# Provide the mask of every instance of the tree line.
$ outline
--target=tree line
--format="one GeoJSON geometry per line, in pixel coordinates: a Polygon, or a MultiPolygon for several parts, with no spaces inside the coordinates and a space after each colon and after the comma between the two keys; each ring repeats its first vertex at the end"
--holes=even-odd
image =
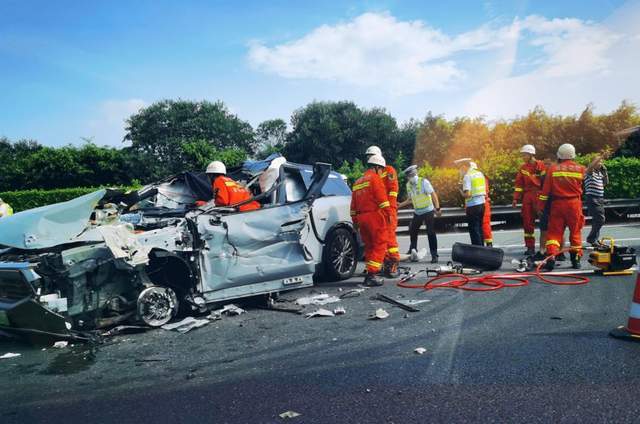
{"type": "Polygon", "coordinates": [[[510,157],[523,144],[535,144],[541,158],[553,155],[559,143],[572,142],[582,155],[606,149],[617,151],[619,156],[637,156],[639,152],[638,134],[626,139],[615,135],[617,131],[640,124],[640,115],[635,105],[624,102],[610,114],[596,114],[590,104],[579,115],[565,116],[549,114],[538,106],[526,115],[510,120],[491,122],[484,118],[462,117],[451,119],[428,112],[422,120],[410,120],[401,124],[382,108],[363,109],[352,102],[313,102],[295,111],[291,117],[289,126],[283,119],[267,120],[255,128],[228,110],[222,102],[174,100],[162,100],[142,109],[127,119],[125,141],[129,142],[127,147],[121,148],[98,146],[88,139],[80,146],[47,147],[34,140],[13,141],[0,137],[0,191],[117,185],[152,182],[185,170],[203,170],[209,161],[219,159],[231,166],[237,165],[247,158],[262,158],[273,152],[281,152],[289,161],[305,163],[328,162],[351,178],[362,171],[363,152],[371,143],[380,146],[389,162],[400,168],[413,162],[436,170],[450,167],[453,160],[459,157],[471,156],[490,167],[494,157],[510,157]]]}

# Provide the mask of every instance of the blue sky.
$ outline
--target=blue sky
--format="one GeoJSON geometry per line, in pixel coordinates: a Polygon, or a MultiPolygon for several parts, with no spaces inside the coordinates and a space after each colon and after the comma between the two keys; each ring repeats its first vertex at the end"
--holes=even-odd
{"type": "Polygon", "coordinates": [[[0,2],[0,135],[11,139],[32,138],[48,145],[79,144],[82,137],[92,137],[99,144],[121,146],[125,118],[140,108],[162,98],[222,100],[235,113],[255,126],[265,119],[282,118],[288,121],[293,110],[315,100],[352,100],[365,107],[384,107],[401,122],[411,118],[422,118],[429,111],[447,116],[484,115],[487,119],[512,118],[539,105],[554,113],[577,113],[591,101],[601,113],[615,108],[624,98],[640,104],[640,79],[635,76],[640,64],[640,4],[636,1],[420,1],[130,1],[22,1],[4,0],[0,2]]]}

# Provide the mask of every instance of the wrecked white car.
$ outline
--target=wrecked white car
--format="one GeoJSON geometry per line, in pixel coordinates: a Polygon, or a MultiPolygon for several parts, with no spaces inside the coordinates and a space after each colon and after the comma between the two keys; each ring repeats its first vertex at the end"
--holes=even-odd
{"type": "Polygon", "coordinates": [[[0,220],[0,330],[16,334],[62,336],[128,322],[142,322],[149,326],[162,326],[182,311],[204,310],[211,303],[309,286],[318,278],[336,280],[353,276],[358,257],[358,242],[349,215],[350,189],[339,173],[332,172],[328,164],[300,165],[286,162],[284,158],[273,156],[264,161],[249,161],[228,173],[230,177],[245,184],[262,206],[257,210],[238,212],[237,207],[216,207],[211,201],[205,207],[194,207],[195,201],[212,199],[211,185],[204,174],[183,173],[131,193],[114,190],[102,190],[65,202],[22,212],[0,220]]]}

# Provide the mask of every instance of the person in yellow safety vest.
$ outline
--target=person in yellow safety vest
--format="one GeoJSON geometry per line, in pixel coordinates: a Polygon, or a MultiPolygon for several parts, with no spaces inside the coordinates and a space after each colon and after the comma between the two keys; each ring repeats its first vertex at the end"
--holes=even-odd
{"type": "Polygon", "coordinates": [[[461,192],[465,200],[465,208],[467,219],[468,229],[472,245],[483,246],[483,235],[482,228],[485,206],[485,199],[487,192],[486,187],[485,176],[476,167],[471,158],[462,158],[453,162],[458,166],[462,180],[462,187],[461,192]]]}
{"type": "Polygon", "coordinates": [[[5,203],[0,197],[0,218],[9,216],[13,215],[13,210],[11,206],[7,203],[5,203]]]}
{"type": "Polygon", "coordinates": [[[416,255],[418,249],[417,245],[418,237],[418,233],[423,223],[426,227],[431,257],[431,263],[438,263],[437,239],[435,228],[435,217],[441,216],[441,210],[438,196],[431,184],[426,178],[419,178],[417,171],[417,165],[412,165],[403,171],[407,178],[406,189],[408,198],[399,204],[398,209],[411,203],[413,204],[414,212],[409,228],[410,240],[410,245],[408,254],[416,255]]]}

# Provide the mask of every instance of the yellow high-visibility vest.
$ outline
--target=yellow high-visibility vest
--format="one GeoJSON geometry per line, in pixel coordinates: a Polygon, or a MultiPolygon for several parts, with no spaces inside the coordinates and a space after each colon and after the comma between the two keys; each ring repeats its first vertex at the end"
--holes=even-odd
{"type": "MultiPolygon", "coordinates": [[[[486,196],[486,184],[484,175],[476,169],[473,169],[468,171],[467,175],[471,178],[471,197],[482,196],[486,196]]],[[[471,198],[466,200],[467,204],[471,199],[471,198]]]]}
{"type": "Polygon", "coordinates": [[[424,209],[432,207],[432,195],[423,193],[424,187],[424,179],[420,177],[418,184],[416,185],[411,184],[411,182],[407,182],[406,186],[407,192],[409,194],[413,204],[414,209],[424,209]]]}
{"type": "Polygon", "coordinates": [[[9,216],[13,215],[13,210],[11,206],[9,204],[5,203],[1,205],[0,206],[0,217],[9,216]]]}

